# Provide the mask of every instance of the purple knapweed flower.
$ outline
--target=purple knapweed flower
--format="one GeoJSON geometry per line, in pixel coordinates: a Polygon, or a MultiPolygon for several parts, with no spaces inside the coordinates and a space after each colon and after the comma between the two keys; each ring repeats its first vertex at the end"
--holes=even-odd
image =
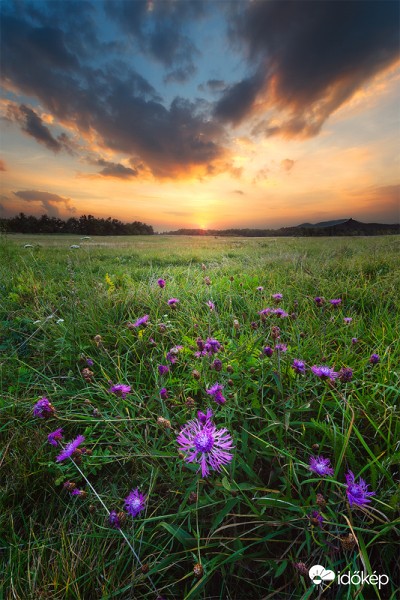
{"type": "Polygon", "coordinates": [[[199,422],[203,425],[211,421],[213,416],[213,412],[212,409],[208,408],[205,414],[202,411],[198,411],[197,415],[199,422]]]}
{"type": "Polygon", "coordinates": [[[137,487],[130,492],[130,493],[125,500],[125,509],[132,517],[136,517],[139,513],[145,509],[146,496],[139,491],[137,487]]]}
{"type": "Polygon", "coordinates": [[[351,341],[353,345],[357,344],[359,340],[358,339],[358,338],[353,337],[351,341]]]}
{"type": "Polygon", "coordinates": [[[287,346],[285,344],[281,343],[282,344],[277,344],[275,345],[275,349],[279,354],[279,352],[283,352],[283,353],[287,351],[287,346]]]}
{"type": "Polygon", "coordinates": [[[345,324],[351,324],[353,319],[350,317],[344,317],[344,319],[343,319],[345,324]]]}
{"type": "Polygon", "coordinates": [[[325,303],[325,299],[322,297],[316,297],[315,296],[314,301],[318,307],[320,307],[325,303]]]}
{"type": "Polygon", "coordinates": [[[272,356],[274,351],[273,350],[271,347],[267,346],[263,348],[263,354],[266,356],[270,357],[272,356]]]}
{"type": "Polygon", "coordinates": [[[82,435],[80,435],[72,441],[68,444],[67,444],[60,454],[56,457],[56,461],[59,462],[71,457],[78,449],[78,446],[84,442],[86,438],[82,435]]]}
{"type": "Polygon", "coordinates": [[[258,314],[262,316],[265,316],[271,313],[272,309],[268,307],[264,309],[263,309],[260,311],[258,311],[258,314]]]}
{"type": "Polygon", "coordinates": [[[318,511],[312,511],[308,516],[309,519],[312,524],[318,526],[322,528],[324,520],[320,512],[318,511]]]}
{"type": "Polygon", "coordinates": [[[168,392],[166,388],[164,387],[160,389],[159,394],[161,398],[161,399],[165,400],[168,399],[168,392]]]}
{"type": "Polygon", "coordinates": [[[90,358],[87,358],[86,361],[86,363],[88,367],[92,367],[94,365],[94,361],[90,358]]]}
{"type": "Polygon", "coordinates": [[[207,394],[211,395],[217,404],[223,404],[226,402],[226,398],[222,395],[222,391],[225,387],[217,383],[215,383],[211,388],[207,389],[206,390],[207,394]]]}
{"type": "Polygon", "coordinates": [[[54,415],[55,411],[54,407],[49,400],[45,397],[43,397],[34,405],[33,410],[33,416],[40,418],[48,418],[54,415]]]}
{"type": "Polygon", "coordinates": [[[79,488],[75,488],[70,492],[72,496],[76,496],[85,497],[87,494],[87,492],[83,490],[77,489],[79,488]]]}
{"type": "Polygon", "coordinates": [[[355,483],[355,478],[353,473],[350,469],[345,476],[347,485],[346,493],[350,504],[350,508],[354,504],[359,506],[363,506],[371,501],[370,500],[369,497],[375,495],[375,492],[368,492],[367,489],[370,486],[361,478],[359,479],[359,483],[355,483]]]}
{"type": "Polygon", "coordinates": [[[296,359],[294,359],[292,364],[291,366],[294,371],[300,374],[304,374],[306,370],[306,367],[304,362],[300,360],[296,359]]]}
{"type": "Polygon", "coordinates": [[[335,298],[337,299],[333,299],[329,300],[329,302],[333,307],[337,307],[341,305],[342,301],[342,299],[340,298],[335,298]]]}
{"type": "Polygon", "coordinates": [[[168,305],[172,307],[176,307],[179,302],[180,302],[179,299],[175,298],[170,298],[168,301],[168,305]]]}
{"type": "Polygon", "coordinates": [[[281,308],[271,309],[270,313],[273,314],[277,315],[280,318],[285,318],[289,316],[289,315],[286,311],[281,308]]]}
{"type": "Polygon", "coordinates": [[[340,381],[345,382],[349,382],[352,380],[353,376],[353,371],[351,368],[347,367],[342,367],[339,372],[339,377],[340,381]]]}
{"type": "Polygon", "coordinates": [[[326,459],[321,456],[313,457],[312,455],[309,460],[309,469],[316,474],[322,477],[328,475],[333,475],[334,472],[332,467],[330,465],[330,459],[326,459]]]}
{"type": "Polygon", "coordinates": [[[57,446],[57,442],[62,440],[63,438],[63,430],[62,428],[58,428],[58,429],[48,434],[48,441],[51,445],[56,447],[57,446]]]}
{"type": "Polygon", "coordinates": [[[218,372],[220,372],[222,369],[223,365],[221,360],[217,359],[216,359],[211,363],[210,367],[218,372]]]}
{"type": "Polygon", "coordinates": [[[276,294],[272,294],[272,297],[275,302],[279,302],[283,299],[283,295],[280,293],[274,293],[276,294]]]}
{"type": "Polygon", "coordinates": [[[255,289],[257,289],[257,291],[263,291],[264,290],[263,286],[259,286],[255,289]]]}
{"type": "Polygon", "coordinates": [[[160,278],[157,281],[157,282],[158,285],[161,289],[165,287],[166,283],[164,279],[160,278]]]}
{"type": "Polygon", "coordinates": [[[168,373],[169,371],[169,367],[165,365],[158,365],[158,371],[161,376],[162,376],[168,373]]]}
{"type": "Polygon", "coordinates": [[[380,362],[380,356],[377,354],[372,354],[369,359],[369,362],[372,364],[376,364],[380,362]]]}
{"type": "Polygon", "coordinates": [[[215,304],[213,302],[209,300],[210,301],[206,301],[208,302],[206,303],[210,310],[210,311],[214,311],[215,307],[215,304]]]}
{"type": "Polygon", "coordinates": [[[111,510],[109,514],[109,522],[111,526],[117,529],[120,529],[121,527],[121,522],[118,514],[115,510],[111,510]]]}
{"type": "Polygon", "coordinates": [[[197,418],[188,422],[182,429],[176,440],[180,451],[186,454],[185,461],[189,463],[196,462],[199,466],[199,471],[201,470],[202,477],[207,477],[211,469],[217,471],[221,471],[222,466],[227,464],[232,460],[233,456],[229,451],[233,449],[231,434],[225,428],[217,429],[213,423],[209,420],[203,423],[197,418]]]}
{"type": "Polygon", "coordinates": [[[332,381],[334,381],[339,375],[340,374],[334,371],[330,367],[322,365],[323,366],[317,366],[315,365],[311,367],[312,372],[316,375],[322,379],[328,379],[332,381]]]}
{"type": "Polygon", "coordinates": [[[213,338],[207,338],[207,339],[204,345],[204,348],[209,355],[216,354],[220,350],[221,346],[220,342],[217,340],[213,338]]]}
{"type": "Polygon", "coordinates": [[[142,325],[146,325],[149,319],[149,315],[145,315],[139,318],[138,318],[136,322],[132,324],[133,325],[131,326],[136,328],[141,326],[142,325]]]}
{"type": "Polygon", "coordinates": [[[131,388],[129,385],[121,384],[117,384],[111,386],[108,391],[120,397],[125,398],[127,394],[131,393],[131,388]]]}

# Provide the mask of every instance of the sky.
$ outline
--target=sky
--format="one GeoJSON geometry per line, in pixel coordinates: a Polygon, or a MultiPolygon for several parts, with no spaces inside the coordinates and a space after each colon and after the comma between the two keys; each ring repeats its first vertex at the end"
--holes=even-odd
{"type": "Polygon", "coordinates": [[[1,43],[0,150],[0,216],[8,217],[18,213],[59,216],[64,219],[85,214],[149,223],[157,231],[185,228],[274,228],[350,217],[365,222],[400,222],[399,166],[400,100],[399,3],[388,0],[293,0],[99,0],[1,1],[0,6],[1,43]]]}

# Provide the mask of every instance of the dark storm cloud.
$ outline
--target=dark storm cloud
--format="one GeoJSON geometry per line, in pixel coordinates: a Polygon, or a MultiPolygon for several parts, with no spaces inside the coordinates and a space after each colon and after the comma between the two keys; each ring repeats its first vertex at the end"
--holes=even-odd
{"type": "Polygon", "coordinates": [[[107,161],[103,159],[99,159],[96,164],[104,168],[100,171],[100,174],[106,177],[111,177],[123,179],[129,179],[137,176],[139,172],[135,169],[130,168],[118,163],[107,161]]]}
{"type": "Polygon", "coordinates": [[[344,1],[327,0],[323,2],[303,1],[270,0],[253,2],[240,5],[241,11],[235,4],[235,12],[231,24],[231,36],[236,44],[239,38],[247,45],[249,64],[253,65],[255,76],[243,80],[227,90],[216,106],[215,113],[221,120],[237,123],[253,111],[256,98],[260,95],[268,107],[282,111],[283,116],[282,123],[271,125],[266,120],[258,127],[268,135],[281,134],[289,136],[309,136],[317,134],[327,118],[360,87],[370,78],[399,59],[399,34],[398,3],[390,1],[344,1]]]}
{"type": "Polygon", "coordinates": [[[49,129],[44,125],[42,120],[34,110],[24,105],[19,106],[9,103],[7,114],[8,119],[12,120],[20,124],[22,131],[23,131],[51,150],[57,153],[61,150],[63,146],[62,143],[53,137],[49,129]]]}
{"type": "Polygon", "coordinates": [[[43,208],[49,216],[59,216],[59,205],[62,204],[70,213],[74,213],[75,209],[71,205],[71,199],[57,195],[57,194],[34,190],[29,190],[25,191],[21,191],[13,192],[18,198],[27,202],[40,202],[43,208]]]}
{"type": "MultiPolygon", "coordinates": [[[[98,145],[134,156],[145,162],[156,177],[172,177],[199,167],[209,171],[210,164],[223,156],[224,150],[220,144],[223,137],[223,128],[209,119],[203,102],[191,102],[176,98],[168,108],[162,104],[162,100],[147,80],[123,62],[113,60],[101,66],[94,66],[75,55],[72,40],[56,27],[50,33],[50,41],[44,42],[41,38],[43,28],[22,17],[4,15],[1,20],[2,34],[2,67],[1,74],[5,85],[36,98],[64,127],[79,131],[89,144],[95,138],[98,145]]],[[[35,120],[33,108],[25,107],[21,114],[26,118],[20,125],[29,133],[56,152],[62,142],[54,138],[46,127],[35,120]]],[[[135,3],[118,3],[120,7],[137,5],[135,3]]]]}

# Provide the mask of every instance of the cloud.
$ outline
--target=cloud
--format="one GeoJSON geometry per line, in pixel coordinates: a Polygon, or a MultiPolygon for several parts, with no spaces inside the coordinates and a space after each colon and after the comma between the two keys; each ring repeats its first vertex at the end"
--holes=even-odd
{"type": "Polygon", "coordinates": [[[7,169],[5,163],[1,158],[0,160],[0,171],[7,171],[7,169]]]}
{"type": "Polygon", "coordinates": [[[253,73],[227,89],[215,106],[215,114],[221,121],[236,124],[262,109],[264,115],[257,130],[268,136],[277,135],[288,137],[309,137],[318,134],[326,119],[371,78],[398,60],[399,27],[398,22],[398,5],[396,1],[376,2],[359,2],[328,0],[323,2],[272,0],[267,2],[256,1],[236,6],[231,22],[231,36],[236,46],[240,38],[247,48],[249,65],[253,65],[253,73]]]}
{"type": "Polygon", "coordinates": [[[222,92],[226,90],[228,86],[227,86],[226,82],[220,79],[211,79],[206,82],[198,86],[198,90],[202,92],[207,91],[211,92],[212,93],[218,93],[222,92]]]}
{"type": "MultiPolygon", "coordinates": [[[[125,62],[113,60],[95,67],[91,63],[75,56],[71,39],[56,27],[50,33],[50,42],[45,44],[39,39],[42,29],[25,18],[4,15],[0,23],[2,30],[3,63],[1,73],[4,81],[25,95],[37,98],[45,109],[63,127],[79,133],[89,146],[93,144],[130,157],[139,157],[157,178],[167,178],[193,176],[199,177],[219,173],[229,154],[223,145],[225,134],[222,125],[210,119],[206,103],[200,100],[190,101],[176,97],[167,108],[151,84],[125,62]],[[50,55],[54,48],[55,56],[50,55]]],[[[59,151],[64,141],[54,137],[32,108],[23,105],[14,113],[15,119],[24,130],[53,151],[59,151]]],[[[143,3],[118,3],[118,15],[124,10],[143,10],[143,3]]],[[[189,10],[184,3],[170,3],[176,8],[170,8],[172,15],[189,10]]],[[[163,8],[164,2],[156,5],[163,8]]]]}
{"type": "Polygon", "coordinates": [[[101,175],[107,177],[111,177],[123,179],[129,179],[138,176],[138,170],[127,167],[121,164],[108,161],[103,159],[99,159],[96,164],[103,167],[103,168],[100,172],[101,175]]]}
{"type": "Polygon", "coordinates": [[[234,190],[233,193],[240,195],[244,195],[245,193],[241,190],[234,190]]]}
{"type": "Polygon", "coordinates": [[[289,172],[293,167],[295,163],[295,161],[290,159],[285,159],[281,161],[280,165],[282,170],[289,172]]]}
{"type": "Polygon", "coordinates": [[[29,202],[40,202],[44,211],[45,210],[48,215],[57,217],[60,216],[59,207],[60,203],[70,213],[74,213],[76,212],[75,208],[71,205],[71,199],[57,195],[57,194],[34,190],[29,190],[25,191],[21,191],[13,192],[15,196],[24,201],[29,202]]]}

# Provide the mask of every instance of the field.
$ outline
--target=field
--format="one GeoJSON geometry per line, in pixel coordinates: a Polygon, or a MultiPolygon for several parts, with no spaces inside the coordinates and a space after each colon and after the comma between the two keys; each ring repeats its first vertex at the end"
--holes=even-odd
{"type": "Polygon", "coordinates": [[[313,598],[370,600],[400,597],[399,532],[399,436],[400,280],[399,237],[299,239],[192,238],[159,236],[81,239],[77,237],[11,235],[0,240],[0,361],[1,451],[0,558],[4,599],[211,599],[280,600],[313,598]],[[334,572],[335,579],[313,584],[307,571],[316,564],[334,572]],[[61,427],[62,435],[48,441],[48,435],[61,427]],[[68,444],[77,438],[75,452],[68,444]],[[65,458],[56,460],[66,447],[65,458]]]}

